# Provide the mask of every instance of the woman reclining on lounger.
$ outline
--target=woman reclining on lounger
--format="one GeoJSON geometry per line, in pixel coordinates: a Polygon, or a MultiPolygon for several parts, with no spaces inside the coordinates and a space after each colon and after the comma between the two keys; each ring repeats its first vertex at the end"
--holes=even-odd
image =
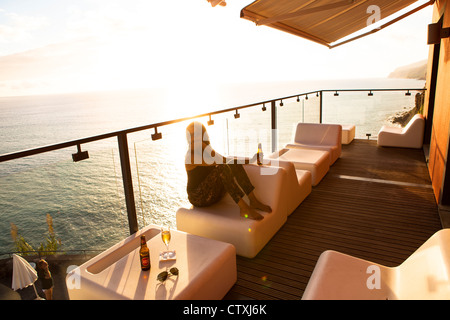
{"type": "Polygon", "coordinates": [[[255,196],[253,192],[255,188],[251,183],[241,163],[247,164],[256,161],[256,155],[251,158],[241,158],[238,160],[234,157],[225,157],[214,151],[210,144],[209,138],[204,125],[198,122],[193,122],[186,128],[186,134],[189,147],[186,157],[185,164],[188,178],[187,187],[188,199],[194,206],[201,207],[209,206],[218,202],[227,191],[240,208],[240,216],[256,220],[263,220],[263,216],[254,209],[271,213],[270,207],[260,202],[255,196]],[[244,192],[248,196],[250,204],[249,205],[243,200],[244,192]],[[239,185],[236,184],[235,179],[239,185]]]}

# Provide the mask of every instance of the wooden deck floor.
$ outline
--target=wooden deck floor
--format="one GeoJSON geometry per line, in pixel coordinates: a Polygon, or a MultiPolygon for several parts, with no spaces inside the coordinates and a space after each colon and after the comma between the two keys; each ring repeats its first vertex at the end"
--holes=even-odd
{"type": "Polygon", "coordinates": [[[377,147],[376,141],[356,140],[349,145],[343,146],[342,156],[330,169],[327,175],[290,217],[287,222],[259,254],[253,259],[237,257],[238,280],[225,299],[301,299],[318,257],[323,251],[331,249],[388,266],[396,266],[400,264],[433,234],[442,228],[423,153],[419,150],[377,147]]]}

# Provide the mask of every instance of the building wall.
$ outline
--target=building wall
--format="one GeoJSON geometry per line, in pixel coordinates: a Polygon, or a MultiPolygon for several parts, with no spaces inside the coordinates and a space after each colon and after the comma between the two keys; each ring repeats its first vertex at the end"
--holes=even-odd
{"type": "MultiPolygon", "coordinates": [[[[429,170],[432,183],[437,202],[440,203],[441,196],[441,192],[446,165],[448,151],[450,127],[450,38],[443,38],[441,42],[438,73],[437,78],[435,104],[433,119],[430,147],[429,164],[429,170]]],[[[433,22],[437,22],[442,15],[444,16],[443,27],[450,27],[450,0],[437,0],[434,5],[433,22]]],[[[430,46],[430,55],[427,82],[427,88],[429,88],[431,73],[432,55],[432,46],[430,46]]],[[[425,115],[427,118],[427,103],[425,106],[425,115]]]]}

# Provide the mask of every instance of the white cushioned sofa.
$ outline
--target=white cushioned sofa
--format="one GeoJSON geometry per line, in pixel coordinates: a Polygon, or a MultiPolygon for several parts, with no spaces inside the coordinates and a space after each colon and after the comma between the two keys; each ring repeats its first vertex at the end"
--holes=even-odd
{"type": "Polygon", "coordinates": [[[401,264],[395,267],[389,267],[331,250],[324,251],[319,258],[302,297],[303,300],[353,300],[357,299],[368,300],[414,300],[437,299],[450,300],[450,229],[441,229],[433,235],[401,264]]]}
{"type": "MultiPolygon", "coordinates": [[[[254,258],[286,221],[290,210],[295,206],[294,200],[290,199],[302,192],[299,187],[293,188],[298,181],[294,166],[290,163],[283,163],[278,166],[258,166],[253,164],[243,165],[252,183],[255,187],[255,194],[258,199],[272,208],[272,213],[261,212],[265,219],[257,221],[241,217],[239,207],[227,193],[220,202],[208,207],[201,207],[179,208],[176,214],[177,229],[192,234],[233,244],[238,255],[250,258],[254,258]]],[[[306,174],[307,185],[312,184],[307,179],[308,174],[306,174]]]]}
{"type": "Polygon", "coordinates": [[[298,123],[297,125],[293,143],[286,145],[286,148],[309,149],[328,151],[330,154],[330,166],[341,156],[342,146],[342,126],[337,124],[328,124],[306,123],[298,123]]]}
{"type": "Polygon", "coordinates": [[[425,125],[425,121],[424,117],[420,114],[413,115],[413,117],[404,128],[395,127],[387,126],[383,126],[380,130],[378,134],[378,138],[377,142],[379,146],[390,147],[416,148],[418,149],[422,148],[423,142],[423,138],[425,125]]]}

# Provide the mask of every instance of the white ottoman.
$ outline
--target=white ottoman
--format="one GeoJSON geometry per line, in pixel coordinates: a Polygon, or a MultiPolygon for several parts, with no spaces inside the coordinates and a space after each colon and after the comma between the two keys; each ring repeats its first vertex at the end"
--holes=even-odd
{"type": "Polygon", "coordinates": [[[342,125],[342,144],[350,144],[353,140],[355,136],[355,125],[342,125]]]}
{"type": "MultiPolygon", "coordinates": [[[[297,170],[307,170],[311,173],[312,179],[311,181],[313,186],[317,186],[329,170],[330,158],[330,154],[328,151],[324,151],[308,149],[290,149],[286,148],[272,154],[268,157],[269,159],[292,162],[297,170]]],[[[298,171],[298,175],[302,174],[298,171]]]]}

